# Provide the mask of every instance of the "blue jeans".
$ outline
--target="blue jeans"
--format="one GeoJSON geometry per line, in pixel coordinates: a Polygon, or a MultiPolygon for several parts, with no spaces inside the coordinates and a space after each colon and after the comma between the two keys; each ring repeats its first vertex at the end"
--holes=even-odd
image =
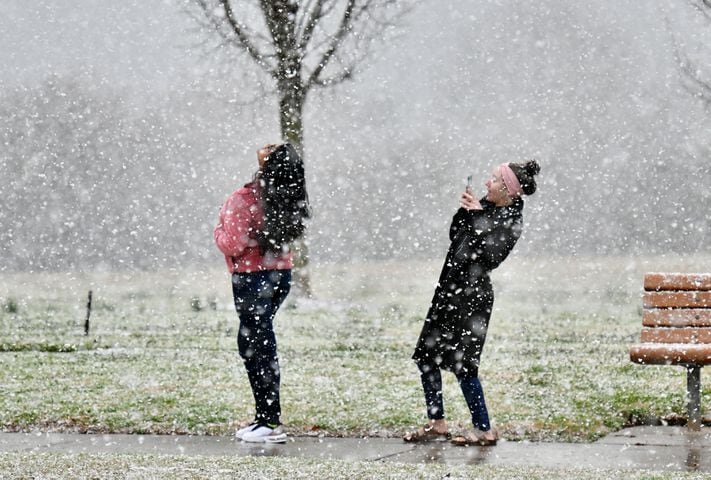
{"type": "MultiPolygon", "coordinates": [[[[491,427],[482,387],[478,377],[478,372],[474,372],[456,374],[457,379],[471,414],[473,427],[483,431],[488,431],[491,427]]],[[[421,374],[421,380],[424,392],[428,418],[432,420],[444,419],[444,405],[442,393],[442,381],[440,368],[435,364],[417,364],[421,374]]]]}
{"type": "Polygon", "coordinates": [[[255,402],[255,421],[267,424],[280,424],[280,375],[276,340],[273,327],[273,319],[278,309],[286,297],[291,287],[291,270],[272,270],[247,273],[234,273],[232,277],[233,296],[240,323],[237,340],[239,353],[244,362],[255,402]]]}

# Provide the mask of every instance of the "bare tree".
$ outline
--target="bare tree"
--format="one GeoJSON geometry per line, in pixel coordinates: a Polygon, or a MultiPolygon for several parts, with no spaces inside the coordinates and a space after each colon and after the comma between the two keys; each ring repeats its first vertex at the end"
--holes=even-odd
{"type": "MultiPolygon", "coordinates": [[[[304,131],[303,112],[309,92],[316,88],[335,85],[351,78],[369,54],[374,41],[383,39],[386,34],[411,7],[415,0],[186,0],[187,11],[205,31],[210,31],[221,47],[231,47],[236,55],[249,58],[270,80],[279,103],[280,126],[282,137],[303,153],[304,131]]],[[[296,255],[295,281],[298,287],[306,293],[310,293],[309,278],[307,271],[308,255],[304,241],[295,246],[296,255]]]]}
{"type": "MultiPolygon", "coordinates": [[[[693,61],[685,54],[683,49],[676,37],[672,33],[672,38],[674,46],[674,54],[676,63],[682,75],[683,81],[682,85],[688,92],[701,100],[707,108],[711,108],[711,75],[705,75],[699,65],[693,61]]],[[[708,23],[711,28],[711,0],[688,0],[690,4],[708,23]]]]}

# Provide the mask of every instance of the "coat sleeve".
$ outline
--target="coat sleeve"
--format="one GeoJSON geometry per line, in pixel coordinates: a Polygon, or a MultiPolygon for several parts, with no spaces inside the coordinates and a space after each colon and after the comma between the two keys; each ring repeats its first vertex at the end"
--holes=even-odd
{"type": "Polygon", "coordinates": [[[249,236],[252,212],[249,203],[244,199],[242,195],[234,193],[223,206],[220,212],[218,224],[214,230],[214,237],[217,247],[225,256],[232,257],[240,257],[250,242],[250,236],[249,236]]]}
{"type": "Polygon", "coordinates": [[[454,241],[455,238],[458,232],[463,229],[471,230],[475,222],[475,219],[483,214],[483,211],[479,210],[467,210],[460,207],[455,214],[452,221],[449,234],[450,241],[454,241]]]}
{"type": "Polygon", "coordinates": [[[455,214],[451,223],[450,228],[449,235],[450,241],[454,240],[457,234],[461,229],[466,227],[467,221],[467,212],[464,208],[460,208],[455,214]]]}
{"type": "Polygon", "coordinates": [[[476,263],[480,264],[483,268],[489,271],[493,270],[501,264],[513,249],[520,236],[521,230],[521,221],[512,221],[511,224],[501,226],[482,233],[478,239],[475,249],[476,255],[476,263]]]}

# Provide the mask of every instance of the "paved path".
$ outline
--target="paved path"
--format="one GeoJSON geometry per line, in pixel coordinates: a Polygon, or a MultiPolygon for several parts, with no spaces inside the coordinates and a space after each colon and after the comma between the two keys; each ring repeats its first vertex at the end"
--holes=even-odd
{"type": "Polygon", "coordinates": [[[30,433],[0,433],[0,452],[113,453],[204,455],[210,456],[231,455],[248,455],[305,457],[331,459],[412,463],[439,463],[453,465],[461,464],[532,465],[543,467],[576,467],[589,469],[616,468],[711,472],[711,429],[707,428],[696,434],[679,427],[635,427],[618,432],[591,444],[514,442],[503,441],[494,447],[454,447],[447,443],[420,445],[405,444],[400,439],[366,438],[333,438],[293,437],[284,445],[245,444],[227,436],[188,436],[100,434],[30,433]]]}

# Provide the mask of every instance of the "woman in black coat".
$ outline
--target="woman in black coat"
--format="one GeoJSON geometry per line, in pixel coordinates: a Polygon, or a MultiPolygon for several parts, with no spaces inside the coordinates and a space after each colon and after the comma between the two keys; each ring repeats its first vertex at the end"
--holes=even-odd
{"type": "Polygon", "coordinates": [[[489,272],[499,266],[512,250],[522,231],[522,211],[524,203],[521,196],[533,194],[536,189],[535,177],[541,168],[534,159],[524,164],[505,163],[495,168],[490,179],[486,183],[487,195],[479,201],[473,197],[468,187],[459,199],[461,207],[454,216],[450,229],[451,244],[421,333],[413,357],[420,371],[429,421],[428,425],[406,435],[403,439],[408,442],[443,440],[450,438],[444,418],[441,369],[453,372],[459,383],[471,413],[474,431],[452,439],[455,445],[495,445],[497,438],[491,427],[478,372],[479,363],[486,336],[494,298],[489,272]]]}

